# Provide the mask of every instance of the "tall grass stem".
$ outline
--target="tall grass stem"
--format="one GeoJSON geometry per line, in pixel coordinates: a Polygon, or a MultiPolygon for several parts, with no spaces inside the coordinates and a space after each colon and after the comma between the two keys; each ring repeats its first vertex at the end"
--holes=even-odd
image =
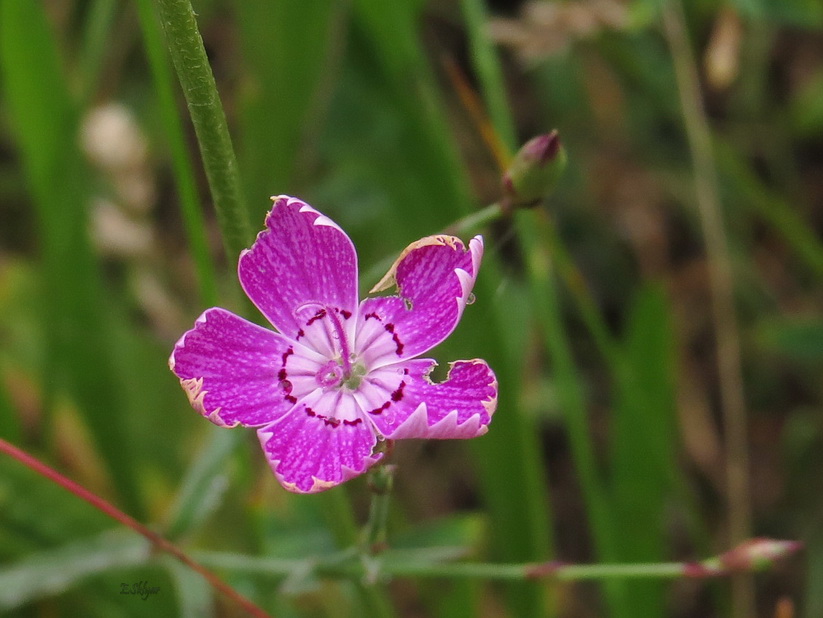
{"type": "MultiPolygon", "coordinates": [[[[696,198],[701,229],[706,245],[711,293],[711,307],[715,333],[726,458],[726,487],[728,495],[728,523],[730,545],[749,537],[752,526],[751,500],[749,484],[748,424],[741,369],[739,336],[734,303],[734,286],[732,263],[722,217],[715,160],[712,149],[710,128],[703,103],[695,59],[687,37],[683,7],[680,2],[665,3],[662,15],[665,35],[670,49],[693,167],[696,198]]],[[[734,578],[732,588],[732,609],[734,618],[743,618],[754,614],[754,583],[750,576],[743,574],[734,578]]]]}

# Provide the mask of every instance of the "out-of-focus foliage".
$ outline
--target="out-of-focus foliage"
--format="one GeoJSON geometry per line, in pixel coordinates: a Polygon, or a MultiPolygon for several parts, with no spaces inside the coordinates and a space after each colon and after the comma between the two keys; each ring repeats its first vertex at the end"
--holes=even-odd
{"type": "MultiPolygon", "coordinates": [[[[567,170],[550,202],[484,229],[487,249],[476,296],[455,336],[435,351],[436,358],[487,358],[500,377],[501,402],[488,435],[472,443],[404,443],[393,455],[398,467],[388,541],[398,550],[506,562],[538,560],[651,562],[692,559],[726,550],[728,501],[707,257],[695,205],[693,168],[672,57],[660,16],[666,3],[649,0],[489,1],[197,0],[194,6],[232,132],[252,222],[260,227],[272,194],[296,194],[336,219],[354,238],[364,273],[403,247],[501,198],[501,158],[533,136],[557,128],[569,157],[567,170]]],[[[369,492],[364,478],[322,496],[292,496],[277,486],[250,433],[218,431],[193,411],[165,363],[175,340],[213,300],[242,313],[235,275],[236,255],[224,255],[194,138],[150,2],[106,0],[0,0],[0,437],[21,446],[181,544],[186,549],[292,559],[331,554],[353,543],[367,514],[369,492]]],[[[806,558],[755,578],[759,615],[772,616],[780,600],[798,616],[823,616],[823,284],[823,4],[815,0],[683,1],[685,21],[708,119],[733,272],[747,412],[754,535],[800,539],[807,544],[806,558]]],[[[144,541],[12,460],[0,457],[0,611],[15,616],[209,616],[235,612],[189,569],[151,555],[144,541]],[[142,580],[161,590],[144,601],[120,590],[142,580]]],[[[226,567],[219,574],[275,616],[405,615],[722,616],[730,609],[725,581],[559,586],[402,580],[375,592],[359,582],[253,576],[226,567]]]]}

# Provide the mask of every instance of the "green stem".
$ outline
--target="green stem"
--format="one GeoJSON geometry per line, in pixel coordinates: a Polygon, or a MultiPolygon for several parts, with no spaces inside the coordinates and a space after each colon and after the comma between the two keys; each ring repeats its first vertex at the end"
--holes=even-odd
{"type": "MultiPolygon", "coordinates": [[[[585,283],[583,276],[575,264],[552,223],[547,222],[544,229],[545,242],[559,275],[572,295],[583,320],[602,356],[612,367],[617,368],[620,364],[618,347],[585,283]]],[[[452,223],[443,230],[444,235],[468,236],[496,221],[503,219],[507,214],[499,203],[493,203],[452,223]]],[[[388,256],[372,267],[364,274],[364,281],[371,283],[377,282],[393,263],[394,257],[388,256]]]]}
{"type": "Polygon", "coordinates": [[[291,576],[296,572],[331,578],[376,581],[397,577],[471,579],[506,581],[541,580],[574,581],[594,580],[708,578],[727,576],[735,573],[760,571],[773,567],[778,560],[786,558],[800,550],[802,544],[792,541],[781,541],[769,539],[752,539],[723,554],[697,562],[582,564],[569,564],[557,562],[507,564],[471,562],[446,562],[408,557],[408,550],[388,550],[381,556],[364,561],[355,553],[344,551],[323,559],[308,559],[296,560],[263,558],[223,552],[197,552],[196,556],[200,562],[213,568],[232,572],[280,578],[291,576]]]}
{"type": "MultiPolygon", "coordinates": [[[[544,337],[556,378],[560,403],[564,410],[576,468],[579,475],[594,538],[601,558],[607,560],[615,559],[614,531],[609,517],[607,495],[598,471],[592,439],[589,431],[581,381],[573,359],[571,349],[562,319],[560,302],[554,272],[558,272],[566,281],[602,354],[611,366],[617,362],[616,348],[600,314],[591,300],[579,274],[563,249],[562,242],[541,210],[526,213],[518,219],[516,227],[528,268],[530,292],[536,308],[535,315],[544,337]]],[[[512,151],[516,144],[514,125],[505,97],[506,90],[498,57],[484,32],[484,8],[481,0],[463,0],[463,10],[470,34],[474,65],[479,75],[486,105],[495,129],[512,151]]],[[[621,588],[610,586],[609,591],[616,614],[624,614],[625,604],[621,588]]]]}
{"type": "Polygon", "coordinates": [[[458,220],[444,229],[445,234],[460,236],[469,234],[484,227],[493,222],[502,218],[505,213],[503,209],[499,203],[494,203],[468,215],[458,220]]]}
{"type": "Polygon", "coordinates": [[[385,549],[387,541],[387,524],[395,466],[383,464],[378,466],[371,471],[369,477],[369,485],[372,495],[369,518],[364,531],[364,548],[367,553],[377,554],[385,549]]]}
{"type": "MultiPolygon", "coordinates": [[[[318,496],[322,501],[322,508],[327,523],[339,548],[355,548],[360,543],[360,533],[356,524],[351,503],[344,487],[339,487],[323,493],[318,496]]],[[[355,579],[353,584],[361,603],[365,609],[365,615],[372,616],[376,618],[390,618],[395,615],[390,602],[385,592],[377,586],[367,586],[362,581],[355,579]]],[[[286,573],[294,573],[296,568],[305,569],[305,560],[290,564],[286,573]]],[[[343,555],[353,555],[359,557],[363,555],[360,551],[343,550],[343,555]]],[[[332,563],[339,563],[341,554],[337,554],[330,559],[332,563]]]]}
{"type": "Polygon", "coordinates": [[[236,159],[220,99],[191,4],[190,0],[155,0],[166,37],[167,45],[186,99],[190,115],[195,129],[225,248],[230,259],[235,259],[251,240],[251,231],[245,206],[236,159]]]}
{"type": "Polygon", "coordinates": [[[611,564],[577,565],[548,564],[544,565],[528,564],[520,564],[456,563],[452,564],[399,563],[381,567],[382,574],[398,577],[440,577],[489,580],[521,580],[543,578],[548,578],[560,581],[573,581],[619,579],[673,579],[683,577],[688,567],[685,563],[611,564]]]}
{"type": "MultiPolygon", "coordinates": [[[[442,232],[444,234],[465,237],[485,227],[491,223],[501,219],[505,214],[502,208],[497,202],[461,218],[444,228],[442,232]]],[[[363,274],[362,278],[368,288],[377,283],[394,263],[396,256],[386,256],[371,267],[363,274]]]]}

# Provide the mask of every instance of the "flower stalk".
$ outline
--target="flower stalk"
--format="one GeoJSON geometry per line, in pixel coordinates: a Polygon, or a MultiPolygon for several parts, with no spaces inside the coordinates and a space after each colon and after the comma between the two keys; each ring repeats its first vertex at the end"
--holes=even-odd
{"type": "Polygon", "coordinates": [[[369,488],[372,493],[372,499],[370,507],[369,519],[364,529],[364,548],[367,553],[375,555],[383,552],[387,547],[387,524],[391,494],[393,487],[395,465],[380,465],[372,469],[369,478],[369,488]]]}

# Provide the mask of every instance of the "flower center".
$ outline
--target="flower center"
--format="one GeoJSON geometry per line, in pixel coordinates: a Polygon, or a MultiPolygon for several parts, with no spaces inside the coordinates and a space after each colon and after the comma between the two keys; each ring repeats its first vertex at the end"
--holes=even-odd
{"type": "Polygon", "coordinates": [[[350,375],[345,378],[343,383],[348,389],[355,390],[359,387],[363,377],[367,374],[366,368],[362,363],[357,363],[352,366],[350,375]]]}
{"type": "Polygon", "coordinates": [[[317,384],[325,388],[331,388],[343,386],[350,390],[355,390],[359,387],[363,377],[366,375],[366,368],[362,363],[350,364],[350,371],[346,372],[340,360],[330,360],[323,365],[317,372],[315,376],[317,384]]]}
{"type": "MultiPolygon", "coordinates": [[[[298,306],[295,312],[296,316],[305,309],[318,308],[317,312],[305,322],[305,328],[311,327],[316,322],[321,320],[331,327],[330,331],[326,329],[326,334],[330,339],[330,347],[333,356],[335,348],[339,349],[338,364],[342,366],[343,373],[346,378],[350,376],[352,371],[351,362],[353,355],[341,318],[348,319],[352,316],[351,312],[313,301],[309,301],[298,306]]],[[[302,328],[298,334],[298,339],[306,334],[302,328]]]]}

